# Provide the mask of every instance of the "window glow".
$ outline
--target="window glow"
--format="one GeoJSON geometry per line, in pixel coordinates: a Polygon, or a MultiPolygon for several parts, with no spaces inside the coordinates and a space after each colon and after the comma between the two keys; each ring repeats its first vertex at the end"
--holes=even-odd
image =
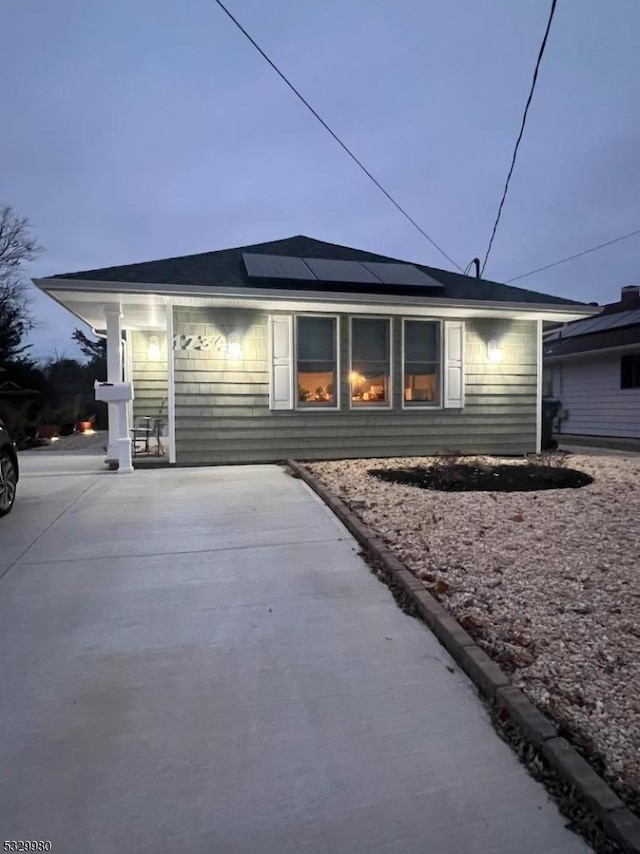
{"type": "Polygon", "coordinates": [[[438,321],[406,319],[403,324],[404,390],[404,405],[422,407],[426,405],[438,405],[440,397],[439,379],[440,371],[440,327],[438,321]]]}
{"type": "Polygon", "coordinates": [[[337,403],[337,346],[336,319],[332,317],[310,316],[298,316],[297,321],[297,343],[296,347],[297,367],[297,397],[299,406],[332,407],[337,403]]]}
{"type": "Polygon", "coordinates": [[[373,405],[388,404],[390,400],[390,321],[385,318],[353,318],[351,326],[351,357],[353,369],[350,374],[352,403],[359,405],[373,405]]]}

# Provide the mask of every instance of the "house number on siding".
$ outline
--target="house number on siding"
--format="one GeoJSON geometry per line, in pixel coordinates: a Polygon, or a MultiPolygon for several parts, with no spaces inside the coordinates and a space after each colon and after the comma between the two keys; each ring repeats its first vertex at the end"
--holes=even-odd
{"type": "Polygon", "coordinates": [[[183,351],[188,350],[207,351],[215,349],[219,352],[225,352],[227,348],[226,336],[217,336],[214,340],[213,336],[179,335],[174,335],[174,350],[179,350],[183,351]]]}

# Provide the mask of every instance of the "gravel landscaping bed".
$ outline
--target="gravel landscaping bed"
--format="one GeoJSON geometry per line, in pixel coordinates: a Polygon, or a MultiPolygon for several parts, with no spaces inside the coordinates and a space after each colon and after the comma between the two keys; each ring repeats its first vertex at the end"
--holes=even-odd
{"type": "MultiPolygon", "coordinates": [[[[555,723],[637,813],[640,807],[640,456],[590,454],[569,456],[569,466],[592,476],[595,482],[577,489],[547,489],[537,492],[442,492],[388,482],[368,475],[368,470],[432,465],[432,458],[345,460],[305,464],[308,469],[347,504],[373,529],[524,691],[555,723]]],[[[480,463],[524,465],[523,461],[478,457],[480,463]]]]}

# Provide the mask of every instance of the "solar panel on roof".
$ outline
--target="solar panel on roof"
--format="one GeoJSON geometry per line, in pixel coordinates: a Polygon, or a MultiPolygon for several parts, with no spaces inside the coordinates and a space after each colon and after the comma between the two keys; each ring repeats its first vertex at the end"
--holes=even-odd
{"type": "Polygon", "coordinates": [[[560,330],[554,331],[548,334],[544,334],[544,340],[549,341],[556,340],[564,338],[564,329],[560,330]]]}
{"type": "Polygon", "coordinates": [[[631,311],[629,316],[626,321],[624,325],[640,324],[640,308],[635,310],[631,311]]]}
{"type": "Polygon", "coordinates": [[[366,284],[374,286],[387,285],[444,288],[442,284],[421,271],[415,265],[396,262],[366,262],[313,258],[308,258],[250,253],[242,253],[247,273],[251,278],[264,278],[366,284]]]}
{"type": "Polygon", "coordinates": [[[596,324],[601,318],[597,317],[598,318],[590,318],[576,323],[563,330],[562,335],[563,338],[571,337],[588,333],[596,324]]]}
{"type": "Polygon", "coordinates": [[[304,261],[321,281],[332,282],[380,284],[380,280],[375,276],[360,263],[356,261],[348,261],[312,258],[303,258],[304,261]]]}
{"type": "Polygon", "coordinates": [[[263,255],[251,253],[242,253],[247,272],[250,277],[264,278],[310,280],[315,281],[316,277],[302,259],[290,256],[263,255]]]}
{"type": "Polygon", "coordinates": [[[424,273],[412,264],[385,262],[374,262],[362,261],[362,265],[384,283],[389,285],[433,287],[443,288],[444,285],[424,273]]]}
{"type": "Polygon", "coordinates": [[[562,330],[561,337],[568,338],[588,334],[606,331],[640,323],[640,309],[638,310],[627,311],[591,318],[577,322],[562,330]]]}
{"type": "Polygon", "coordinates": [[[636,310],[622,312],[618,314],[614,314],[615,322],[608,328],[617,328],[636,324],[640,323],[640,309],[636,310]]]}
{"type": "MultiPolygon", "coordinates": [[[[626,318],[622,318],[621,315],[614,314],[599,318],[599,323],[591,331],[601,331],[617,327],[617,326],[626,324],[626,318]]],[[[625,312],[623,314],[627,315],[629,313],[625,312]]]]}
{"type": "Polygon", "coordinates": [[[568,337],[573,337],[577,335],[589,334],[593,332],[603,331],[615,324],[616,320],[615,315],[607,315],[603,317],[600,316],[584,321],[574,327],[570,327],[567,331],[568,337]]]}
{"type": "Polygon", "coordinates": [[[572,337],[576,335],[581,335],[597,331],[605,325],[607,324],[608,318],[597,317],[589,318],[584,320],[578,324],[569,327],[566,332],[566,337],[572,337]]]}

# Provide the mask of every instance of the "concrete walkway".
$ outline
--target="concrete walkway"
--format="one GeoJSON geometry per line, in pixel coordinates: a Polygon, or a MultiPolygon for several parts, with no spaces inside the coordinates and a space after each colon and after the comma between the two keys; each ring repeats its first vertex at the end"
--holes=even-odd
{"type": "Polygon", "coordinates": [[[100,456],[34,453],[21,455],[23,473],[13,514],[0,522],[0,740],[0,839],[52,841],[52,851],[77,854],[184,852],[188,854],[311,854],[577,854],[591,849],[569,831],[555,806],[495,734],[474,689],[427,630],[398,609],[388,591],[358,558],[354,541],[305,485],[275,466],[259,466],[142,471],[128,476],[103,472],[100,456]]]}

